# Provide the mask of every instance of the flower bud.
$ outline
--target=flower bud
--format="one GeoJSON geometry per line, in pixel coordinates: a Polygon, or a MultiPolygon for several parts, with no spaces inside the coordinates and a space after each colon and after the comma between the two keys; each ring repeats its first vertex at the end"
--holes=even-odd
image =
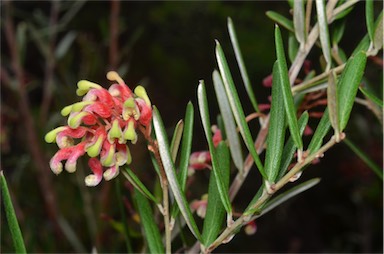
{"type": "Polygon", "coordinates": [[[134,126],[135,128],[134,124],[135,124],[133,120],[130,120],[128,123],[128,124],[125,131],[124,132],[124,136],[123,136],[125,140],[129,140],[134,144],[135,144],[137,140],[137,136],[134,126]]]}
{"type": "Polygon", "coordinates": [[[45,135],[45,142],[49,143],[53,143],[56,139],[56,135],[57,136],[59,132],[63,131],[66,127],[62,126],[57,128],[56,128],[53,130],[52,130],[45,135]]]}
{"type": "Polygon", "coordinates": [[[144,87],[139,85],[135,88],[134,92],[138,97],[143,99],[149,107],[150,105],[151,107],[151,103],[149,98],[144,87]]]}
{"type": "Polygon", "coordinates": [[[119,173],[119,167],[116,165],[115,165],[111,167],[106,170],[103,175],[104,179],[108,181],[116,177],[119,173]]]}
{"type": "Polygon", "coordinates": [[[73,105],[69,105],[65,107],[61,110],[61,115],[64,116],[66,116],[70,114],[72,110],[73,105]]]}
{"type": "Polygon", "coordinates": [[[100,135],[95,143],[91,145],[86,149],[88,156],[92,158],[98,156],[100,153],[102,146],[102,145],[104,138],[102,135],[100,135]]]}
{"type": "Polygon", "coordinates": [[[102,165],[107,167],[111,166],[115,163],[114,159],[115,151],[115,146],[111,144],[110,144],[107,140],[103,143],[106,144],[104,148],[106,150],[104,150],[100,159],[102,165]]]}
{"type": "Polygon", "coordinates": [[[74,129],[78,128],[80,125],[83,118],[89,114],[88,112],[82,112],[78,113],[76,112],[72,112],[69,116],[68,121],[67,121],[69,126],[74,129]]]}
{"type": "Polygon", "coordinates": [[[122,131],[120,127],[119,122],[117,119],[115,119],[112,124],[112,126],[108,133],[108,139],[112,144],[114,141],[114,139],[120,139],[122,136],[122,131]]]}
{"type": "Polygon", "coordinates": [[[95,83],[85,80],[81,80],[77,83],[78,89],[77,88],[76,93],[78,96],[82,96],[86,94],[91,88],[99,89],[103,88],[101,86],[95,83]]]}
{"type": "Polygon", "coordinates": [[[102,179],[102,166],[100,162],[100,161],[95,158],[91,158],[88,162],[89,167],[90,167],[93,172],[93,174],[88,175],[85,179],[85,184],[88,186],[95,186],[99,184],[102,179]]]}

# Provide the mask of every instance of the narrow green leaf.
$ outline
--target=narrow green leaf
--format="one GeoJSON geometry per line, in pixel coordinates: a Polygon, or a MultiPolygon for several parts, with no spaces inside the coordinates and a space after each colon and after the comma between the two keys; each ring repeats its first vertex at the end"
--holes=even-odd
{"type": "Polygon", "coordinates": [[[381,12],[375,24],[375,28],[374,33],[373,44],[376,51],[380,50],[383,46],[383,12],[381,12]]]}
{"type": "Polygon", "coordinates": [[[290,33],[288,43],[288,54],[290,62],[292,63],[296,57],[299,47],[299,45],[294,35],[290,33]]]}
{"type": "Polygon", "coordinates": [[[262,206],[258,208],[254,209],[250,209],[246,212],[243,214],[247,215],[251,215],[255,213],[257,214],[250,220],[252,220],[258,218],[266,214],[278,206],[292,198],[305,191],[311,188],[320,182],[320,178],[314,178],[298,185],[287,191],[279,195],[262,206]]]}
{"type": "MultiPolygon", "coordinates": [[[[281,179],[287,171],[295,152],[297,148],[291,137],[290,136],[284,147],[284,148],[280,165],[280,171],[278,176],[277,179],[281,179]]],[[[299,119],[298,123],[300,130],[300,134],[302,135],[308,122],[309,116],[308,112],[306,110],[301,116],[299,119]]]]}
{"type": "MultiPolygon", "coordinates": [[[[204,245],[208,246],[215,240],[219,233],[222,228],[225,217],[225,209],[221,201],[220,194],[218,190],[217,184],[217,180],[214,174],[211,174],[210,181],[209,180],[208,201],[206,215],[204,221],[202,237],[204,241],[204,245]]],[[[230,166],[229,153],[227,145],[222,140],[219,144],[216,150],[219,164],[219,173],[222,177],[227,191],[228,191],[230,175],[230,166]]]]}
{"type": "MultiPolygon", "coordinates": [[[[345,9],[339,13],[335,16],[334,16],[333,20],[338,20],[344,18],[346,16],[353,10],[354,6],[354,5],[351,6],[345,9]]],[[[340,3],[343,3],[341,0],[340,3]]]]}
{"type": "Polygon", "coordinates": [[[229,68],[223,51],[219,42],[216,40],[216,56],[220,71],[220,72],[224,85],[231,108],[237,124],[246,146],[255,162],[259,171],[264,178],[266,177],[261,161],[254,146],[252,137],[248,126],[246,121],[244,112],[236,89],[229,68]]]}
{"type": "Polygon", "coordinates": [[[173,162],[175,162],[179,148],[180,143],[183,131],[184,124],[182,120],[180,120],[176,125],[172,139],[170,148],[171,150],[171,154],[173,162]]]}
{"type": "Polygon", "coordinates": [[[372,170],[376,175],[380,177],[381,180],[383,180],[383,169],[381,168],[374,162],[358,147],[350,140],[347,138],[343,140],[348,147],[357,155],[361,158],[360,159],[364,161],[372,170]]]}
{"type": "Polygon", "coordinates": [[[289,80],[288,71],[286,62],[284,50],[283,43],[280,30],[278,26],[276,26],[275,31],[275,39],[277,60],[278,70],[279,79],[282,87],[281,91],[282,91],[286,113],[290,132],[295,143],[299,150],[303,150],[303,146],[298,127],[296,115],[296,111],[294,107],[294,103],[290,85],[289,80]]]}
{"type": "Polygon", "coordinates": [[[346,24],[345,20],[341,20],[341,21],[334,22],[333,26],[332,39],[332,43],[337,45],[343,37],[345,29],[345,24],[346,24]]]}
{"type": "Polygon", "coordinates": [[[5,213],[8,224],[12,239],[15,251],[15,253],[26,253],[26,249],[25,247],[23,238],[19,225],[12,202],[7,185],[7,183],[2,170],[0,172],[0,179],[2,198],[4,206],[5,213]]]}
{"type": "Polygon", "coordinates": [[[305,31],[305,9],[304,5],[305,1],[294,1],[293,4],[293,11],[294,9],[293,18],[293,23],[295,30],[295,35],[297,40],[300,44],[304,44],[306,40],[305,31]]]}
{"type": "Polygon", "coordinates": [[[323,143],[323,140],[325,136],[326,136],[330,129],[331,125],[329,118],[328,108],[327,107],[314,133],[310,143],[308,147],[309,155],[313,154],[315,152],[320,148],[323,143]]]}
{"type": "Polygon", "coordinates": [[[287,191],[279,195],[273,199],[268,202],[263,208],[260,214],[256,217],[260,217],[264,215],[275,208],[285,202],[301,193],[313,187],[319,183],[320,182],[320,178],[314,178],[298,185],[287,191]]]}
{"type": "MultiPolygon", "coordinates": [[[[127,250],[128,253],[132,253],[133,251],[129,233],[129,227],[127,219],[127,214],[125,208],[125,206],[123,200],[124,196],[123,195],[123,184],[122,186],[120,179],[122,178],[117,178],[115,182],[117,196],[119,202],[117,202],[118,204],[120,215],[122,219],[122,223],[123,227],[122,228],[124,236],[124,238],[127,250]]],[[[85,247],[83,252],[86,252],[85,247]]]]}
{"type": "Polygon", "coordinates": [[[369,37],[372,42],[373,42],[374,38],[374,15],[373,4],[373,0],[366,0],[365,3],[366,24],[369,37]]]}
{"type": "Polygon", "coordinates": [[[272,11],[267,11],[266,14],[268,17],[277,23],[291,32],[295,33],[293,22],[289,19],[276,12],[272,11]]]}
{"type": "Polygon", "coordinates": [[[283,98],[282,87],[279,83],[281,83],[277,62],[274,63],[273,69],[272,100],[271,105],[269,126],[267,140],[267,146],[265,158],[265,171],[267,175],[267,180],[272,183],[275,181],[279,171],[280,163],[282,155],[285,137],[285,111],[283,98]]]}
{"type": "MultiPolygon", "coordinates": [[[[179,171],[177,175],[181,188],[184,193],[185,187],[188,174],[188,168],[191,151],[193,133],[194,111],[193,105],[190,101],[187,105],[184,121],[185,122],[182,140],[181,154],[180,157],[179,171]]],[[[179,212],[179,208],[176,204],[172,208],[172,218],[176,218],[179,212]]]]}
{"type": "Polygon", "coordinates": [[[353,56],[362,51],[364,51],[364,52],[368,50],[370,44],[370,40],[368,34],[366,34],[354,50],[352,54],[350,55],[353,56]]]}
{"type": "Polygon", "coordinates": [[[151,253],[164,253],[164,247],[162,242],[160,233],[154,218],[154,213],[153,215],[152,209],[147,199],[143,196],[141,192],[136,189],[135,188],[134,197],[138,208],[138,212],[140,216],[140,221],[143,227],[146,242],[148,243],[148,246],[151,253]]]}
{"type": "Polygon", "coordinates": [[[373,92],[364,86],[359,86],[359,90],[370,100],[380,107],[383,108],[383,100],[382,100],[376,96],[373,92]]]}
{"type": "Polygon", "coordinates": [[[132,185],[138,190],[147,198],[151,200],[157,204],[160,204],[159,200],[152,194],[140,180],[135,174],[132,170],[127,167],[126,166],[125,171],[122,171],[123,174],[132,185]]]}
{"type": "Polygon", "coordinates": [[[247,93],[250,100],[254,109],[256,112],[260,112],[256,98],[254,94],[244,62],[243,58],[238,42],[235,29],[231,18],[229,16],[228,19],[228,28],[232,44],[235,54],[237,61],[241,74],[247,93]]]}
{"type": "Polygon", "coordinates": [[[340,131],[344,130],[347,124],[353,106],[357,91],[363,75],[366,63],[367,55],[363,52],[361,52],[350,58],[347,63],[344,70],[338,83],[338,97],[339,115],[338,113],[340,131]]]}
{"type": "Polygon", "coordinates": [[[153,108],[153,120],[154,128],[159,147],[160,156],[162,161],[163,165],[168,181],[170,187],[181,212],[187,224],[191,231],[197,239],[201,240],[201,236],[198,229],[195,221],[191,212],[190,208],[175,172],[175,168],[174,164],[172,160],[165,129],[161,118],[160,114],[155,106],[153,108]]]}
{"type": "Polygon", "coordinates": [[[222,80],[218,71],[216,69],[213,73],[213,82],[215,90],[218,103],[223,120],[225,129],[226,137],[227,135],[231,155],[235,165],[240,172],[243,170],[243,159],[242,150],[238,134],[236,130],[236,126],[235,122],[229,103],[223,84],[222,80]]]}
{"type": "Polygon", "coordinates": [[[184,192],[185,188],[185,187],[188,171],[189,160],[191,152],[192,142],[193,133],[194,117],[194,109],[193,105],[190,101],[187,105],[184,121],[185,122],[183,135],[180,159],[179,172],[178,174],[181,187],[184,192]]]}
{"type": "Polygon", "coordinates": [[[336,134],[337,136],[339,132],[338,109],[338,104],[337,100],[338,96],[336,86],[337,78],[336,74],[333,69],[329,74],[328,78],[327,95],[327,100],[329,115],[330,121],[333,128],[336,134]]]}
{"type": "Polygon", "coordinates": [[[327,64],[326,70],[330,70],[332,61],[331,56],[331,51],[329,35],[328,30],[328,23],[325,8],[325,4],[323,0],[316,0],[316,7],[318,20],[319,28],[320,40],[324,57],[327,63],[327,64]]]}
{"type": "Polygon", "coordinates": [[[198,88],[198,100],[200,113],[204,131],[208,144],[210,153],[211,155],[212,167],[216,180],[217,185],[221,200],[228,214],[232,215],[232,209],[228,195],[228,191],[225,187],[224,181],[221,176],[219,167],[220,167],[216,153],[216,150],[213,142],[211,130],[211,125],[209,117],[208,104],[205,88],[204,81],[200,80],[198,88]]]}

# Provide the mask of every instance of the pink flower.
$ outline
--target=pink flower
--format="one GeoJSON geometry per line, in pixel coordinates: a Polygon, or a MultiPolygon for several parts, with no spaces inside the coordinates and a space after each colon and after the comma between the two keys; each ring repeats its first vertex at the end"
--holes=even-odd
{"type": "Polygon", "coordinates": [[[198,152],[193,152],[190,156],[189,167],[190,169],[199,170],[212,167],[211,166],[211,157],[209,151],[202,151],[198,152]]]}
{"type": "Polygon", "coordinates": [[[70,173],[76,171],[77,160],[86,153],[90,157],[88,164],[93,173],[84,178],[86,186],[95,186],[99,184],[102,179],[109,180],[115,178],[119,173],[119,167],[131,163],[132,159],[128,146],[129,140],[133,145],[137,140],[136,129],[140,126],[146,128],[150,128],[152,116],[152,109],[150,101],[143,86],[137,86],[133,93],[116,72],[109,72],[106,77],[112,81],[117,81],[108,90],[97,84],[84,80],[78,81],[77,95],[84,96],[82,101],[65,107],[60,113],[64,116],[68,116],[67,126],[62,126],[55,129],[46,134],[45,138],[46,142],[51,143],[56,142],[60,150],[54,155],[50,161],[50,167],[55,174],[61,173],[63,168],[63,161],[66,161],[64,168],[70,173]]]}
{"type": "Polygon", "coordinates": [[[203,194],[200,200],[193,200],[190,205],[192,212],[196,211],[196,213],[199,217],[204,218],[205,218],[207,206],[208,200],[208,194],[203,194]]]}

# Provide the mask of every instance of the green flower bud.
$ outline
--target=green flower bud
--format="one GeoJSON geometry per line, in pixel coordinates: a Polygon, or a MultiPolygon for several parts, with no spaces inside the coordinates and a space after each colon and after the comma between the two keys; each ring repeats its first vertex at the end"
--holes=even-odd
{"type": "Polygon", "coordinates": [[[132,120],[128,122],[128,125],[124,133],[124,136],[123,136],[125,140],[129,140],[134,144],[135,144],[137,140],[137,135],[134,126],[134,121],[132,120]]]}
{"type": "Polygon", "coordinates": [[[66,116],[70,114],[72,110],[73,105],[71,105],[64,107],[61,111],[61,115],[64,116],[66,116]]]}
{"type": "Polygon", "coordinates": [[[100,135],[97,140],[94,144],[90,146],[86,149],[88,156],[92,158],[98,156],[100,153],[102,145],[103,139],[102,135],[101,137],[100,135]]]}
{"type": "Polygon", "coordinates": [[[61,126],[63,127],[54,128],[56,129],[52,130],[45,135],[45,142],[50,143],[51,143],[55,142],[57,134],[66,128],[67,127],[61,126]]]}
{"type": "Polygon", "coordinates": [[[149,98],[144,87],[139,85],[135,88],[134,92],[137,96],[145,101],[148,106],[151,106],[151,103],[149,98]]]}

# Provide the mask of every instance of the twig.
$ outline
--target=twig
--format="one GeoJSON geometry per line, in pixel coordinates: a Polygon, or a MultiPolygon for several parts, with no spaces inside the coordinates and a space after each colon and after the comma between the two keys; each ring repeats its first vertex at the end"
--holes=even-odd
{"type": "Polygon", "coordinates": [[[60,236],[61,230],[58,220],[58,214],[56,202],[56,196],[50,178],[50,174],[47,174],[50,170],[41,148],[32,116],[29,102],[25,87],[24,70],[20,62],[20,58],[16,41],[13,21],[11,17],[12,10],[10,2],[8,1],[4,3],[5,7],[5,18],[4,20],[5,36],[9,49],[12,68],[15,75],[15,79],[17,80],[17,85],[16,87],[19,98],[18,104],[20,112],[22,116],[26,137],[26,144],[33,158],[33,162],[38,172],[38,176],[37,178],[47,210],[48,216],[51,220],[54,223],[57,235],[60,236]]]}
{"type": "MultiPolygon", "coordinates": [[[[292,177],[303,169],[303,167],[310,163],[318,157],[322,156],[326,151],[332,147],[337,143],[334,135],[332,138],[315,153],[305,158],[302,162],[298,163],[281,179],[275,184],[271,186],[272,192],[270,193],[264,191],[262,195],[252,208],[252,209],[256,209],[262,206],[273,194],[279,190],[289,182],[292,177]]],[[[210,253],[216,248],[224,241],[233,235],[236,230],[252,219],[252,217],[248,215],[242,215],[229,227],[227,227],[217,239],[207,248],[205,253],[210,253]]],[[[345,134],[341,134],[341,139],[345,138],[345,134]]]]}
{"type": "Polygon", "coordinates": [[[119,24],[120,2],[119,0],[111,0],[110,22],[110,39],[109,56],[109,60],[110,68],[115,71],[118,66],[118,46],[119,24]]]}
{"type": "Polygon", "coordinates": [[[50,104],[52,100],[52,90],[53,90],[52,86],[54,73],[54,69],[56,64],[54,51],[55,49],[55,45],[57,34],[55,30],[57,26],[58,15],[59,11],[60,1],[52,1],[51,4],[50,18],[49,23],[50,33],[48,51],[46,55],[45,64],[45,75],[43,89],[43,96],[41,105],[40,124],[43,126],[47,119],[48,112],[50,104]]]}

